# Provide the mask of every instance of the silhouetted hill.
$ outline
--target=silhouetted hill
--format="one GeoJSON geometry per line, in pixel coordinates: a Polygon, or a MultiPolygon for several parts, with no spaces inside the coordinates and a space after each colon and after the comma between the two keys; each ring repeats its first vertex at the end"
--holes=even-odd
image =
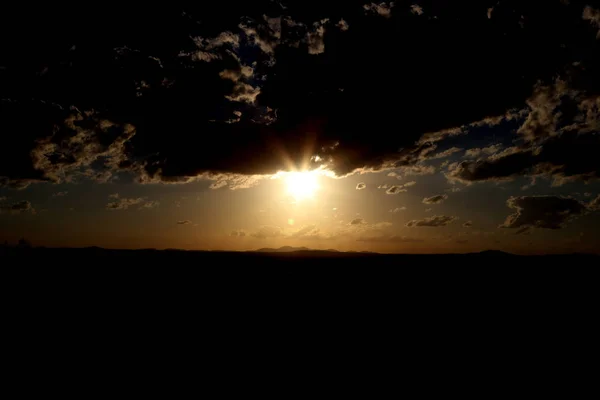
{"type": "Polygon", "coordinates": [[[598,256],[586,255],[531,256],[508,256],[500,252],[484,252],[477,255],[400,255],[320,251],[286,248],[279,252],[239,252],[136,250],[115,250],[96,248],[0,248],[0,278],[7,297],[34,307],[54,302],[53,310],[71,306],[77,314],[85,315],[91,303],[105,307],[108,301],[119,311],[126,302],[138,304],[126,312],[136,314],[139,304],[156,301],[148,306],[149,311],[164,308],[164,301],[173,303],[165,309],[175,310],[184,305],[204,306],[218,309],[224,305],[235,310],[258,298],[264,299],[264,304],[247,311],[253,315],[260,309],[269,309],[278,316],[303,308],[308,303],[321,304],[333,301],[337,306],[322,312],[327,319],[336,314],[343,303],[348,310],[368,309],[369,313],[386,305],[398,307],[405,303],[408,308],[436,310],[451,304],[447,315],[455,315],[456,310],[469,309],[477,316],[486,315],[498,305],[505,307],[509,301],[520,311],[524,302],[545,300],[558,296],[562,307],[566,298],[580,304],[595,304],[593,297],[596,291],[598,256]],[[365,308],[365,302],[372,304],[365,308]]]}
{"type": "Polygon", "coordinates": [[[255,251],[255,252],[268,253],[278,253],[289,252],[304,251],[311,250],[311,249],[304,247],[298,247],[284,246],[276,249],[274,248],[262,248],[255,251]]]}
{"type": "Polygon", "coordinates": [[[477,253],[469,253],[472,254],[491,257],[500,257],[513,256],[515,255],[507,252],[496,250],[487,250],[477,253]]]}

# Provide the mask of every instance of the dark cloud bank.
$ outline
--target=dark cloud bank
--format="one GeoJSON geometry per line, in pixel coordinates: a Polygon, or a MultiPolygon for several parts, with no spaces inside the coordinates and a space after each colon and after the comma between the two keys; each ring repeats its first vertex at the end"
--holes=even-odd
{"type": "Polygon", "coordinates": [[[313,155],[319,155],[313,166],[324,164],[341,176],[359,169],[406,168],[408,173],[433,173],[433,167],[422,164],[429,158],[443,158],[463,150],[458,148],[438,148],[441,139],[508,119],[520,123],[514,148],[501,151],[473,151],[470,158],[446,171],[449,179],[465,183],[504,179],[522,174],[551,177],[557,184],[574,179],[589,180],[599,177],[599,49],[597,8],[573,1],[525,2],[521,1],[423,2],[416,8],[407,3],[327,2],[302,0],[284,2],[260,1],[176,7],[98,6],[93,9],[44,4],[34,13],[7,7],[0,22],[4,40],[0,52],[0,184],[18,188],[36,181],[66,182],[85,178],[105,182],[121,172],[131,173],[140,182],[183,182],[202,174],[268,174],[297,165],[313,155]]]}

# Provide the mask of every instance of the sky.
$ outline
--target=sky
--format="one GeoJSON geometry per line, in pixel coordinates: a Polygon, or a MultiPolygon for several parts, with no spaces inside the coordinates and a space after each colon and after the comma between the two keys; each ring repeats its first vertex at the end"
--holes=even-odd
{"type": "Polygon", "coordinates": [[[89,10],[60,5],[6,6],[0,25],[4,39],[0,47],[0,240],[12,243],[23,237],[38,246],[223,250],[240,251],[284,246],[392,253],[467,253],[492,249],[524,254],[600,252],[600,4],[596,1],[444,1],[266,1],[199,3],[193,6],[99,6],[89,10]]]}

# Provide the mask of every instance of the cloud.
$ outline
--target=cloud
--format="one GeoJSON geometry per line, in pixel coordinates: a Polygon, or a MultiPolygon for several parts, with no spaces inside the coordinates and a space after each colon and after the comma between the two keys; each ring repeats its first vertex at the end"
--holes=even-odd
{"type": "Polygon", "coordinates": [[[349,29],[349,25],[343,18],[335,25],[342,31],[346,31],[349,29]]]}
{"type": "Polygon", "coordinates": [[[402,185],[402,187],[407,188],[407,187],[411,187],[417,184],[416,183],[415,181],[411,181],[409,182],[408,182],[402,185]]]}
{"type": "Polygon", "coordinates": [[[161,202],[155,201],[148,201],[144,203],[140,209],[151,209],[159,207],[160,203],[161,202]]]}
{"type": "Polygon", "coordinates": [[[118,124],[102,118],[94,111],[84,113],[73,113],[64,119],[54,135],[38,139],[35,147],[31,150],[30,155],[32,166],[41,176],[43,180],[47,180],[57,183],[72,182],[78,179],[91,179],[101,182],[107,182],[113,177],[114,171],[120,168],[127,169],[128,165],[125,150],[126,143],[135,136],[135,128],[129,124],[118,124]]]}
{"type": "Polygon", "coordinates": [[[365,220],[361,218],[358,218],[353,220],[347,225],[362,225],[366,224],[365,220]]]}
{"type": "Polygon", "coordinates": [[[456,147],[452,147],[452,148],[446,150],[442,152],[436,154],[428,158],[431,159],[440,159],[448,157],[456,153],[462,152],[464,149],[456,147]]]}
{"type": "Polygon", "coordinates": [[[446,226],[458,219],[457,217],[449,216],[433,216],[433,217],[422,219],[424,220],[414,220],[410,221],[405,225],[408,227],[439,227],[446,226]]]}
{"type": "Polygon", "coordinates": [[[181,55],[190,55],[194,60],[199,61],[210,62],[216,60],[221,59],[224,53],[225,52],[220,51],[224,48],[229,49],[235,49],[239,48],[240,41],[239,36],[229,31],[226,31],[213,38],[194,37],[193,40],[197,47],[197,50],[189,54],[182,53],[181,55]]]}
{"type": "Polygon", "coordinates": [[[600,39],[600,10],[592,8],[593,7],[587,6],[586,6],[583,12],[582,18],[587,21],[598,29],[597,36],[598,39],[600,39]]]}
{"type": "Polygon", "coordinates": [[[205,174],[200,177],[214,181],[209,187],[214,190],[226,187],[231,190],[245,189],[256,186],[261,181],[266,178],[266,176],[256,175],[230,174],[205,174]]]}
{"type": "Polygon", "coordinates": [[[313,31],[308,32],[307,43],[308,41],[308,50],[309,54],[316,55],[323,53],[325,50],[324,33],[325,35],[325,24],[329,22],[329,19],[323,19],[323,20],[313,23],[313,31]]]}
{"type": "Polygon", "coordinates": [[[408,208],[404,207],[400,207],[398,208],[392,209],[391,208],[390,213],[397,213],[403,211],[404,211],[408,208]]]}
{"type": "Polygon", "coordinates": [[[502,145],[500,144],[496,144],[483,148],[476,148],[468,149],[465,153],[464,158],[475,158],[479,157],[483,154],[488,155],[492,155],[498,152],[502,149],[502,145]]]}
{"type": "Polygon", "coordinates": [[[561,229],[567,222],[584,213],[586,209],[585,205],[572,198],[553,196],[524,196],[520,197],[510,197],[507,201],[507,206],[516,211],[507,217],[505,221],[500,227],[513,229],[526,227],[546,229],[561,229]]]}
{"type": "MultiPolygon", "coordinates": [[[[0,147],[0,185],[21,188],[37,182],[109,181],[132,178],[142,184],[193,182],[206,175],[229,174],[248,176],[269,175],[319,156],[314,166],[328,168],[339,176],[365,171],[395,170],[416,174],[434,174],[436,168],[421,164],[433,154],[431,144],[465,135],[483,126],[498,127],[507,134],[527,120],[513,145],[525,151],[541,148],[532,167],[513,174],[544,173],[559,182],[570,179],[589,180],[594,177],[594,127],[597,123],[596,47],[590,44],[590,33],[597,14],[594,9],[567,12],[559,1],[545,6],[543,20],[526,1],[512,6],[509,15],[527,15],[527,30],[507,20],[500,4],[494,12],[495,22],[482,25],[488,4],[476,10],[466,4],[425,8],[432,18],[411,18],[408,10],[392,15],[392,2],[366,2],[365,8],[349,2],[322,6],[317,14],[307,3],[287,7],[285,14],[277,4],[222,4],[208,14],[204,3],[192,4],[184,17],[175,4],[166,4],[159,10],[141,10],[125,5],[118,14],[102,10],[91,16],[76,10],[65,14],[57,8],[48,11],[45,20],[31,25],[30,35],[18,35],[4,56],[13,63],[0,71],[0,130],[4,133],[0,147]],[[583,144],[566,156],[545,154],[552,143],[569,144],[569,140],[583,144]],[[476,67],[469,57],[453,57],[456,53],[475,54],[483,43],[496,51],[485,53],[476,67]],[[86,23],[77,29],[58,31],[53,26],[68,26],[84,17],[86,23]],[[332,26],[343,16],[353,27],[346,32],[332,26]],[[65,53],[76,42],[93,35],[96,39],[65,53]],[[27,72],[47,68],[34,82],[27,72]],[[131,21],[148,21],[137,25],[135,38],[130,33],[131,21]],[[199,25],[190,15],[211,15],[199,25]],[[95,35],[110,25],[111,35],[95,35]],[[28,49],[32,57],[21,57],[21,49],[28,49]],[[431,103],[439,104],[432,119],[431,103]],[[557,75],[565,85],[550,82],[557,75]],[[157,40],[157,22],[161,27],[161,40],[157,40]],[[320,21],[331,18],[330,27],[320,21]],[[121,38],[116,49],[114,37],[121,38]],[[439,63],[452,57],[452,63],[439,63]]],[[[12,13],[15,27],[25,24],[26,13],[12,13]]]]}
{"type": "Polygon", "coordinates": [[[177,221],[177,225],[189,225],[193,222],[192,221],[186,220],[179,220],[181,221],[177,221]]]}
{"type": "Polygon", "coordinates": [[[266,226],[261,226],[258,231],[251,233],[250,236],[255,238],[260,239],[274,238],[282,236],[282,231],[280,227],[276,226],[268,226],[264,225],[266,226]]]}
{"type": "Polygon", "coordinates": [[[144,198],[119,198],[118,200],[112,201],[107,204],[106,209],[111,210],[125,210],[129,209],[129,207],[141,204],[144,202],[144,198]]]}
{"type": "Polygon", "coordinates": [[[303,227],[297,231],[293,233],[288,236],[289,238],[298,239],[313,239],[320,238],[321,236],[320,231],[317,227],[316,225],[309,225],[303,227]]]}
{"type": "Polygon", "coordinates": [[[36,210],[34,209],[29,201],[21,201],[11,204],[4,204],[0,205],[0,213],[4,213],[19,214],[27,212],[34,214],[36,213],[36,210]]]}
{"type": "Polygon", "coordinates": [[[111,211],[120,210],[126,210],[133,206],[140,205],[140,209],[150,209],[158,207],[161,204],[157,201],[149,201],[145,198],[122,198],[117,192],[108,196],[111,201],[107,204],[106,209],[111,211]]]}
{"type": "Polygon", "coordinates": [[[395,3],[393,2],[382,2],[378,4],[376,3],[365,4],[363,7],[367,12],[371,13],[375,13],[381,16],[388,18],[391,16],[391,9],[394,7],[395,3]]]}
{"type": "Polygon", "coordinates": [[[68,191],[60,191],[62,192],[57,192],[52,194],[52,197],[63,197],[67,195],[68,193],[68,191]]]}
{"type": "Polygon", "coordinates": [[[467,184],[474,182],[497,181],[510,180],[517,176],[527,175],[547,178],[552,180],[555,186],[578,180],[586,182],[600,178],[600,159],[594,156],[600,151],[600,136],[594,133],[600,129],[600,118],[598,114],[600,97],[595,97],[592,101],[575,97],[570,100],[570,95],[559,95],[552,91],[539,90],[531,104],[539,109],[531,112],[527,120],[518,131],[526,143],[520,146],[509,147],[487,158],[474,161],[466,161],[449,166],[450,170],[446,175],[451,182],[457,181],[467,184]],[[575,108],[571,110],[571,117],[567,118],[565,113],[557,111],[556,102],[548,98],[556,98],[566,103],[572,100],[575,108]]]}
{"type": "Polygon", "coordinates": [[[357,190],[364,190],[366,188],[366,184],[364,183],[358,183],[356,187],[357,190]]]}
{"type": "Polygon", "coordinates": [[[521,174],[529,168],[531,168],[532,162],[532,151],[522,149],[515,147],[511,147],[501,154],[487,159],[474,161],[465,161],[458,163],[452,164],[448,167],[449,171],[446,176],[450,182],[459,182],[467,184],[474,182],[495,181],[510,180],[515,176],[521,174]]]}
{"type": "Polygon", "coordinates": [[[491,7],[487,9],[487,15],[488,19],[491,19],[492,18],[492,14],[494,10],[494,7],[491,7]]]}
{"type": "Polygon", "coordinates": [[[423,9],[421,6],[414,4],[416,5],[411,5],[411,12],[414,14],[419,15],[423,15],[424,13],[423,9]]]}
{"type": "Polygon", "coordinates": [[[593,210],[600,210],[600,195],[599,195],[589,203],[588,207],[593,210]]]}
{"type": "Polygon", "coordinates": [[[402,168],[402,172],[406,175],[431,175],[435,173],[436,171],[435,167],[433,166],[415,165],[411,165],[413,166],[404,167],[402,168]]]}
{"type": "Polygon", "coordinates": [[[407,190],[403,189],[402,190],[402,186],[391,186],[386,192],[386,194],[390,195],[394,195],[407,192],[407,190]]]}
{"type": "Polygon", "coordinates": [[[245,237],[246,235],[246,233],[245,232],[240,230],[236,231],[235,230],[231,232],[230,236],[235,237],[245,237]]]}
{"type": "Polygon", "coordinates": [[[424,204],[439,204],[444,202],[448,197],[448,195],[444,194],[442,195],[438,195],[427,198],[424,198],[422,202],[424,204]]]}
{"type": "Polygon", "coordinates": [[[227,99],[236,102],[244,102],[250,104],[254,104],[257,96],[260,94],[260,88],[254,87],[249,84],[241,82],[236,82],[236,83],[231,94],[224,97],[227,99]]]}
{"type": "Polygon", "coordinates": [[[466,222],[465,222],[462,226],[466,228],[471,228],[473,225],[472,221],[468,221],[466,222]]]}
{"type": "Polygon", "coordinates": [[[269,54],[274,52],[276,47],[280,44],[282,27],[282,17],[277,17],[271,18],[263,15],[263,20],[248,20],[240,24],[239,27],[249,39],[265,53],[269,54]]]}

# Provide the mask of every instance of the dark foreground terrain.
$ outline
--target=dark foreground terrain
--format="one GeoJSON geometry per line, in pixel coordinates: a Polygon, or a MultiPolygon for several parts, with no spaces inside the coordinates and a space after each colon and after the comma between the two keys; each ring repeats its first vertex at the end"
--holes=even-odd
{"type": "MultiPolygon", "coordinates": [[[[0,255],[0,276],[3,330],[10,335],[5,347],[15,352],[19,367],[61,372],[55,361],[67,359],[75,371],[67,379],[93,388],[105,386],[86,383],[94,374],[78,366],[91,362],[104,372],[129,380],[131,375],[172,369],[179,379],[197,380],[201,365],[212,372],[208,380],[228,378],[231,367],[263,374],[260,363],[270,364],[278,377],[294,375],[285,365],[300,363],[306,374],[328,379],[335,370],[363,371],[379,365],[383,378],[395,383],[402,364],[420,379],[419,388],[436,386],[427,381],[432,369],[445,376],[455,373],[461,377],[440,387],[446,391],[451,383],[471,387],[474,382],[488,387],[481,393],[503,389],[509,382],[531,381],[531,373],[542,375],[568,369],[578,379],[591,379],[593,368],[576,367],[589,364],[571,359],[573,354],[595,360],[590,352],[591,337],[595,338],[598,303],[598,257],[588,256],[519,257],[500,253],[419,256],[308,252],[270,253],[265,252],[233,253],[166,251],[121,251],[93,249],[4,249],[0,255]],[[493,365],[499,370],[493,373],[485,365],[493,365]],[[466,377],[462,364],[471,368],[466,377]]],[[[43,390],[55,384],[50,378],[43,390]]],[[[549,387],[548,378],[538,385],[549,387]]],[[[567,385],[569,393],[578,385],[567,385]]]]}
{"type": "Polygon", "coordinates": [[[520,256],[495,251],[461,255],[389,255],[370,253],[347,253],[313,250],[272,252],[268,248],[255,252],[212,252],[165,250],[110,250],[98,248],[70,249],[28,248],[2,248],[0,252],[2,282],[6,290],[21,290],[54,296],[64,293],[79,293],[83,298],[95,293],[108,298],[136,293],[143,295],[188,296],[230,293],[259,297],[263,294],[306,297],[337,294],[356,297],[367,296],[408,296],[447,295],[455,298],[466,294],[477,297],[509,299],[536,294],[583,296],[598,284],[599,257],[591,255],[520,256]]]}

